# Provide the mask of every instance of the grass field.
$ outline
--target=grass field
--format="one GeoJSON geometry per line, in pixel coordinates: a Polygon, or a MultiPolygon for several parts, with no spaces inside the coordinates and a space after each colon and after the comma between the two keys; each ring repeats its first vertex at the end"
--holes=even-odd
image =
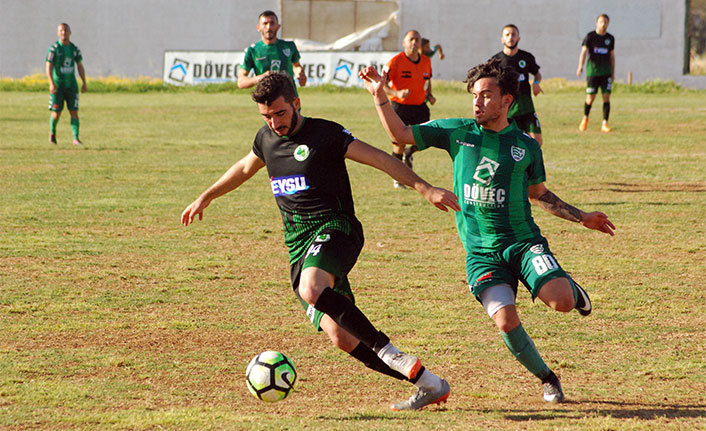
{"type": "MultiPolygon", "coordinates": [[[[519,292],[518,304],[524,325],[550,366],[561,376],[568,403],[548,406],[541,399],[541,385],[510,356],[491,320],[465,287],[464,256],[452,216],[433,208],[417,193],[392,189],[392,180],[373,169],[349,162],[357,212],[366,230],[366,246],[351,276],[359,307],[404,350],[420,355],[426,366],[452,383],[452,394],[444,408],[407,413],[389,412],[388,404],[410,396],[411,386],[371,373],[314,332],[291,292],[279,218],[264,170],[235,192],[212,203],[201,222],[184,229],[178,221],[182,209],[248,150],[262,121],[247,93],[203,93],[85,94],[81,101],[81,135],[86,147],[72,148],[67,112],[59,123],[58,146],[48,144],[47,93],[0,91],[0,430],[136,430],[327,429],[350,430],[484,429],[677,430],[706,428],[706,92],[637,93],[616,91],[612,101],[612,134],[599,133],[600,105],[595,106],[588,132],[576,132],[583,105],[581,90],[571,88],[541,95],[536,101],[544,132],[544,153],[550,189],[581,209],[606,211],[618,228],[613,238],[534,210],[534,215],[560,262],[592,295],[595,310],[589,318],[553,312],[519,292]],[[296,362],[299,384],[290,399],[274,405],[258,402],[246,389],[243,373],[250,358],[266,348],[284,351],[296,362]]],[[[302,89],[303,114],[337,120],[362,139],[388,151],[389,145],[368,96],[361,91],[335,93],[302,89]]],[[[414,156],[418,173],[438,186],[451,187],[450,162],[445,152],[430,150],[414,156]]],[[[432,117],[470,116],[470,95],[439,89],[432,117]]]]}

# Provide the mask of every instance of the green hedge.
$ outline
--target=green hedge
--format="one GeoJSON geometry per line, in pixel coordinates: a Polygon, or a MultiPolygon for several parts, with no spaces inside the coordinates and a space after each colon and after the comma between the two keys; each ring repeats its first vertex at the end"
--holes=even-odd
{"type": "MultiPolygon", "coordinates": [[[[252,89],[239,89],[235,83],[212,84],[193,86],[181,86],[165,85],[161,79],[142,77],[134,79],[115,77],[89,78],[88,83],[89,91],[93,93],[122,93],[169,92],[190,92],[211,93],[236,92],[250,93],[252,89]]],[[[693,91],[698,91],[685,88],[672,81],[653,80],[638,84],[628,85],[617,81],[614,85],[614,92],[637,93],[673,93],[693,91]]],[[[17,79],[9,78],[0,78],[0,91],[13,91],[46,92],[49,86],[47,78],[42,73],[17,79]]],[[[573,81],[568,81],[562,78],[551,78],[543,80],[542,85],[543,91],[554,92],[573,92],[585,89],[585,83],[579,80],[573,81]]],[[[434,80],[434,92],[466,92],[466,84],[458,81],[446,81],[434,80]]],[[[315,87],[306,87],[303,91],[313,91],[331,93],[356,92],[361,90],[355,87],[349,88],[328,84],[315,87]]]]}

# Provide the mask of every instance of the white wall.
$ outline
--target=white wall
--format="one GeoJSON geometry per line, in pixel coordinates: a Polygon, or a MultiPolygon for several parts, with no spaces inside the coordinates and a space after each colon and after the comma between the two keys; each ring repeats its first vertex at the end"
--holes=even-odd
{"type": "MultiPolygon", "coordinates": [[[[441,44],[448,55],[444,62],[434,57],[433,64],[435,78],[461,80],[469,68],[485,60],[502,49],[500,38],[501,28],[509,22],[519,26],[521,39],[519,47],[534,54],[544,77],[561,77],[569,79],[578,79],[575,74],[582,40],[586,33],[594,29],[596,16],[605,12],[611,19],[608,31],[616,37],[616,80],[626,81],[628,72],[632,72],[634,82],[655,79],[669,79],[682,82],[684,44],[685,0],[436,0],[432,9],[427,2],[416,0],[401,0],[401,34],[414,27],[433,42],[441,44]]],[[[706,89],[706,77],[689,80],[706,89]]]]}
{"type": "Polygon", "coordinates": [[[81,49],[87,74],[91,76],[118,75],[128,77],[146,76],[161,77],[162,71],[163,51],[168,50],[242,50],[259,38],[256,28],[258,15],[267,8],[279,12],[279,0],[194,0],[0,0],[0,76],[19,77],[35,73],[44,73],[44,61],[47,49],[57,40],[57,25],[66,21],[72,28],[71,40],[81,49]]]}
{"type": "MultiPolygon", "coordinates": [[[[604,12],[611,16],[609,31],[616,36],[616,79],[625,81],[631,71],[635,82],[653,79],[669,79],[706,89],[706,77],[682,77],[684,43],[685,0],[400,0],[400,34],[413,27],[433,41],[442,44],[447,57],[443,62],[435,56],[433,62],[435,78],[461,80],[469,68],[483,61],[501,49],[500,30],[504,24],[515,23],[521,30],[520,47],[535,54],[544,76],[574,79],[582,37],[594,26],[596,14],[604,12]]],[[[43,73],[45,51],[56,39],[56,28],[59,22],[66,21],[72,26],[72,39],[83,51],[88,76],[161,76],[164,50],[241,50],[260,38],[255,29],[258,14],[268,8],[280,13],[280,0],[60,0],[0,0],[0,76],[19,77],[34,73],[43,73]]]]}

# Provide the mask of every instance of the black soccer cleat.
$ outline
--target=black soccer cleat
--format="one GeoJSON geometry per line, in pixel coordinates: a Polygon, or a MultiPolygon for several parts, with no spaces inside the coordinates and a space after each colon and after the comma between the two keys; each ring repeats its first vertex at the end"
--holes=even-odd
{"type": "Polygon", "coordinates": [[[571,280],[573,284],[576,289],[577,296],[576,303],[574,308],[583,316],[587,316],[592,312],[592,307],[590,299],[587,293],[578,283],[573,280],[571,280]]]}
{"type": "Polygon", "coordinates": [[[565,397],[562,389],[561,384],[557,376],[552,372],[549,376],[543,380],[544,388],[544,393],[543,397],[544,401],[551,403],[561,403],[565,401],[565,397]]]}

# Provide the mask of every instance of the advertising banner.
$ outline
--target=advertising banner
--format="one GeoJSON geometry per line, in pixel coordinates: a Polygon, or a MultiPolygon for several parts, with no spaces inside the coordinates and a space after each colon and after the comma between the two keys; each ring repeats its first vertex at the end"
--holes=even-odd
{"type": "MultiPolygon", "coordinates": [[[[239,68],[244,56],[244,52],[210,51],[164,51],[163,80],[165,84],[178,85],[193,85],[215,83],[236,82],[239,68]]],[[[330,84],[349,87],[354,86],[363,87],[363,82],[358,77],[358,71],[369,65],[375,66],[381,72],[383,67],[397,52],[343,52],[337,51],[315,52],[307,51],[301,53],[301,64],[307,77],[307,86],[330,84]]]]}

